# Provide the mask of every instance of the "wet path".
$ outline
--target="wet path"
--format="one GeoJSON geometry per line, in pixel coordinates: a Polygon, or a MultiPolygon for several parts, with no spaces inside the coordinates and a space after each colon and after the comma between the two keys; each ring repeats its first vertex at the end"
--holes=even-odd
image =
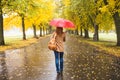
{"type": "Polygon", "coordinates": [[[0,80],[120,80],[120,58],[114,57],[116,56],[107,55],[102,52],[96,51],[98,50],[94,47],[91,47],[87,44],[83,43],[76,38],[75,38],[68,36],[67,39],[68,40],[65,44],[65,48],[64,65],[64,69],[63,76],[57,76],[55,69],[54,60],[54,56],[53,52],[49,51],[47,48],[47,43],[45,42],[48,42],[49,38],[46,37],[46,38],[40,40],[38,43],[25,48],[13,50],[9,50],[4,52],[0,52],[0,80]]]}

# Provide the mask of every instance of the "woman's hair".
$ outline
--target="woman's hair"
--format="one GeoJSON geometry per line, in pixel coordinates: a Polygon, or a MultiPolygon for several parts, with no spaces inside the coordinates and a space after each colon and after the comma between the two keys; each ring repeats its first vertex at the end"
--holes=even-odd
{"type": "Polygon", "coordinates": [[[56,33],[59,35],[63,33],[63,28],[61,27],[57,27],[56,29],[56,33]]]}

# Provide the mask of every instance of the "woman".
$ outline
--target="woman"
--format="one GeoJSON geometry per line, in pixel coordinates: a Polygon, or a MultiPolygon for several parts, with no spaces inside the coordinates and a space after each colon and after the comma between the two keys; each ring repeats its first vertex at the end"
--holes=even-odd
{"type": "Polygon", "coordinates": [[[64,48],[64,43],[62,42],[65,42],[65,33],[63,32],[63,28],[61,27],[57,27],[55,33],[54,31],[53,36],[56,35],[55,37],[55,41],[57,46],[57,49],[54,51],[55,59],[56,70],[58,74],[62,73],[63,69],[63,62],[64,48]]]}

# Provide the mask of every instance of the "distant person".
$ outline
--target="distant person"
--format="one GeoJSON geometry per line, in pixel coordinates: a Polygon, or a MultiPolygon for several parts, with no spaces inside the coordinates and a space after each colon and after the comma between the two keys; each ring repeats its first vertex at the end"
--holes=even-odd
{"type": "Polygon", "coordinates": [[[63,65],[64,59],[63,58],[64,52],[64,48],[65,36],[65,32],[63,32],[63,28],[61,27],[56,27],[56,31],[54,33],[53,31],[52,37],[55,36],[56,50],[54,50],[55,60],[55,62],[57,74],[61,74],[60,73],[62,74],[63,70],[63,65]]]}

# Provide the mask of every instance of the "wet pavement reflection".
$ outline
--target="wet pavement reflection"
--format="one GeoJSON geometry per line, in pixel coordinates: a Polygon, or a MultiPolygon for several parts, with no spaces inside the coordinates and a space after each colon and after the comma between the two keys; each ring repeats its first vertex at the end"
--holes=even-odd
{"type": "Polygon", "coordinates": [[[90,46],[80,41],[76,38],[69,36],[67,36],[67,41],[65,44],[64,66],[64,68],[63,75],[57,75],[56,71],[55,70],[54,56],[53,52],[47,49],[47,43],[49,39],[48,37],[40,39],[40,41],[36,44],[34,44],[30,46],[24,48],[12,50],[8,50],[4,52],[0,52],[0,80],[120,80],[120,58],[110,55],[105,54],[103,51],[97,51],[99,50],[95,47],[90,46]]]}

